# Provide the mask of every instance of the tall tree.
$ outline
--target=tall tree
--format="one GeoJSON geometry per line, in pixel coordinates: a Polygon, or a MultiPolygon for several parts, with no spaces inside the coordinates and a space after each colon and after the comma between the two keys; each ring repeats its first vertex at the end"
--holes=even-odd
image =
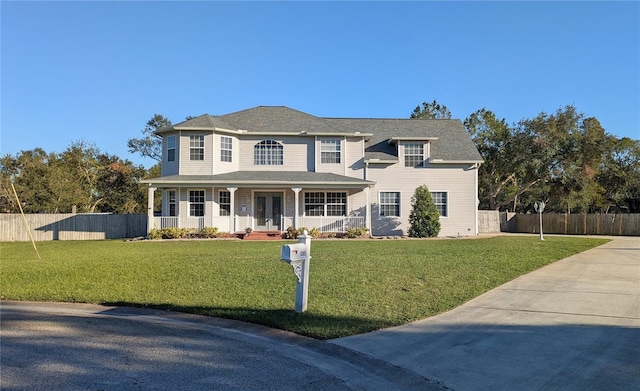
{"type": "Polygon", "coordinates": [[[417,106],[413,111],[410,116],[411,119],[451,119],[451,113],[445,105],[439,105],[435,99],[432,103],[423,102],[421,106],[417,106]]]}
{"type": "Polygon", "coordinates": [[[130,161],[121,159],[116,156],[101,154],[98,158],[101,169],[98,175],[96,185],[96,192],[99,196],[101,200],[100,207],[100,212],[123,213],[143,213],[146,209],[146,195],[143,189],[139,186],[138,181],[144,178],[147,171],[141,166],[136,166],[130,161]]]}
{"type": "Polygon", "coordinates": [[[173,125],[170,120],[159,114],[154,114],[152,118],[147,122],[145,127],[142,131],[144,137],[140,138],[132,138],[128,140],[127,144],[130,153],[138,153],[142,156],[151,158],[161,162],[162,158],[162,143],[161,138],[157,137],[154,132],[162,128],[173,125]]]}
{"type": "Polygon", "coordinates": [[[22,151],[15,157],[8,155],[3,156],[0,160],[0,171],[2,175],[2,200],[1,204],[6,211],[14,212],[18,212],[17,205],[11,187],[11,183],[13,183],[23,208],[25,212],[34,213],[40,213],[49,211],[52,207],[54,198],[50,187],[49,174],[49,162],[56,159],[55,154],[49,154],[41,148],[35,148],[34,150],[22,151]]]}
{"type": "Polygon", "coordinates": [[[500,119],[491,111],[484,108],[471,114],[464,122],[465,127],[471,135],[484,161],[479,170],[479,187],[480,207],[495,210],[505,208],[540,180],[531,167],[528,153],[533,144],[531,135],[513,126],[509,126],[504,118],[500,119]]]}
{"type": "Polygon", "coordinates": [[[18,209],[10,187],[13,182],[25,213],[50,213],[89,212],[141,213],[146,209],[146,192],[137,183],[148,172],[141,166],[135,166],[129,161],[102,153],[94,145],[81,141],[72,143],[62,154],[48,153],[39,148],[29,151],[23,151],[16,156],[6,155],[0,158],[0,208],[2,212],[18,213],[18,209]]]}
{"type": "Polygon", "coordinates": [[[604,156],[603,163],[597,177],[598,182],[605,190],[605,196],[609,205],[613,207],[615,212],[636,213],[640,213],[640,140],[633,140],[629,138],[612,139],[611,151],[604,156]]]}

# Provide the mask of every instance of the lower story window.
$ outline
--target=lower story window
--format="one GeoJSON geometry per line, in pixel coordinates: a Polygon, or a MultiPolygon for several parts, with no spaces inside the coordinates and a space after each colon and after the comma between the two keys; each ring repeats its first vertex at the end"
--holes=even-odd
{"type": "Polygon", "coordinates": [[[346,192],[326,192],[326,206],[327,216],[346,216],[346,192]]]}
{"type": "Polygon", "coordinates": [[[325,194],[322,192],[306,192],[304,197],[305,207],[305,216],[324,216],[324,210],[325,194]]]}
{"type": "Polygon", "coordinates": [[[230,192],[228,191],[220,191],[219,196],[219,206],[220,210],[219,215],[222,216],[230,216],[231,208],[231,199],[230,192]]]}
{"type": "Polygon", "coordinates": [[[201,217],[204,216],[205,204],[205,194],[204,190],[189,190],[189,216],[201,217]]]}
{"type": "Polygon", "coordinates": [[[306,192],[304,198],[305,216],[345,216],[347,208],[347,192],[306,192]]]}
{"type": "Polygon", "coordinates": [[[400,217],[400,192],[379,192],[379,212],[380,216],[400,217]]]}
{"type": "Polygon", "coordinates": [[[167,192],[168,202],[169,212],[169,216],[177,216],[176,190],[170,190],[168,191],[167,192]]]}
{"type": "Polygon", "coordinates": [[[447,192],[433,192],[431,193],[433,200],[434,204],[436,208],[439,212],[441,216],[446,217],[447,215],[447,209],[448,204],[447,199],[447,192]]]}

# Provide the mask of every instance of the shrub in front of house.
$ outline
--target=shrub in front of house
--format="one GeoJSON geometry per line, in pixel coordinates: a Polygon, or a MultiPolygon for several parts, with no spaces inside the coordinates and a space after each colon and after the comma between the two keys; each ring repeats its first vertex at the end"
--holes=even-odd
{"type": "Polygon", "coordinates": [[[426,184],[416,188],[411,200],[412,209],[409,216],[410,227],[408,233],[410,237],[424,238],[429,237],[437,237],[441,228],[440,220],[439,219],[440,215],[433,201],[432,196],[426,184]]]}
{"type": "Polygon", "coordinates": [[[220,232],[217,227],[205,227],[198,231],[194,229],[180,228],[170,227],[172,228],[152,229],[148,236],[148,238],[152,240],[163,239],[172,239],[195,238],[217,238],[222,237],[225,233],[220,232]]]}
{"type": "Polygon", "coordinates": [[[345,237],[350,238],[358,238],[362,237],[367,234],[368,229],[366,228],[360,228],[350,227],[352,228],[348,228],[346,234],[345,232],[345,237]]]}
{"type": "Polygon", "coordinates": [[[203,227],[198,234],[199,237],[204,238],[217,238],[222,236],[224,234],[221,232],[219,232],[217,227],[203,227]]]}

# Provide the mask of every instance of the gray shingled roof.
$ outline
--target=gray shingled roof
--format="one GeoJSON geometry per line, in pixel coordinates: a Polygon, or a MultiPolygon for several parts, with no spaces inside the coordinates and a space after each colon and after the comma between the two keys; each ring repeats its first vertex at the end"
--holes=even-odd
{"type": "Polygon", "coordinates": [[[170,186],[191,186],[198,185],[236,187],[251,187],[253,188],[263,186],[267,187],[278,186],[309,186],[350,188],[363,188],[375,184],[375,182],[356,178],[329,173],[322,173],[299,171],[239,171],[215,175],[174,175],[140,181],[143,183],[170,186]]]}
{"type": "Polygon", "coordinates": [[[337,127],[347,129],[351,132],[357,131],[370,133],[374,135],[365,144],[365,159],[397,160],[397,146],[389,143],[391,137],[420,139],[431,138],[438,138],[431,143],[431,158],[452,161],[466,161],[481,162],[482,158],[461,121],[452,119],[359,119],[337,118],[326,118],[326,120],[333,123],[337,127]]]}
{"type": "MultiPolygon", "coordinates": [[[[298,133],[303,132],[329,134],[352,134],[359,132],[364,135],[374,135],[366,138],[365,151],[365,159],[374,159],[398,161],[397,146],[389,143],[390,138],[397,137],[422,139],[429,138],[438,138],[431,145],[431,160],[481,162],[482,158],[460,120],[440,119],[397,119],[321,118],[283,106],[259,106],[253,108],[219,116],[202,115],[173,126],[180,129],[207,129],[222,128],[230,130],[246,130],[248,134],[252,132],[281,133],[286,132],[298,133]]],[[[159,133],[171,130],[163,129],[159,133]]]]}

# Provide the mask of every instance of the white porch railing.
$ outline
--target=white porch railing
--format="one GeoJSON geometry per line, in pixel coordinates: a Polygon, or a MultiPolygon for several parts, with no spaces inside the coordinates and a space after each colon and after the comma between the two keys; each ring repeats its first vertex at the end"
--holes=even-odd
{"type": "Polygon", "coordinates": [[[305,227],[309,229],[318,228],[322,232],[345,232],[350,228],[365,228],[365,218],[363,217],[343,216],[345,217],[337,216],[333,217],[329,216],[320,216],[316,217],[300,217],[297,226],[300,227],[305,227]]]}
{"type": "MultiPolygon", "coordinates": [[[[249,227],[253,227],[253,216],[235,216],[233,224],[230,217],[175,217],[163,216],[161,217],[154,217],[154,228],[158,229],[169,228],[190,228],[200,230],[205,227],[217,227],[220,232],[240,232],[249,227]]],[[[365,217],[356,216],[337,216],[333,217],[321,216],[316,217],[299,217],[297,227],[305,227],[309,229],[317,228],[322,232],[345,232],[350,228],[365,228],[365,217]]],[[[294,218],[289,216],[283,216],[281,220],[281,230],[285,230],[289,227],[294,225],[294,218]]]]}

